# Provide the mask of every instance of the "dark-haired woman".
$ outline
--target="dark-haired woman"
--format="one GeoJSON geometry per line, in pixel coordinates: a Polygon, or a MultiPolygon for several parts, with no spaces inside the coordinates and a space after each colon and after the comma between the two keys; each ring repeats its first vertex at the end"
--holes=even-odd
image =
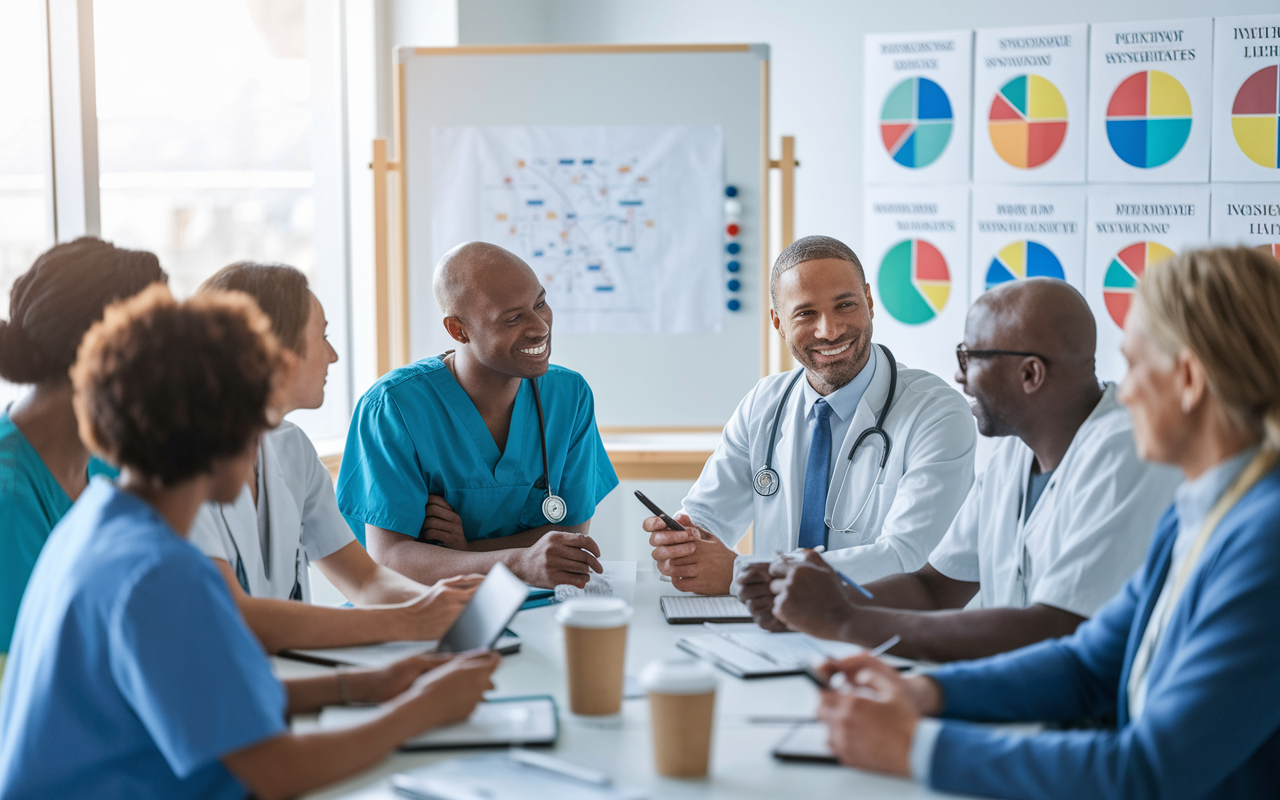
{"type": "Polygon", "coordinates": [[[162,286],[113,307],[86,336],[73,372],[75,409],[82,438],[122,470],[116,484],[97,477],[55,529],[37,564],[16,625],[8,673],[0,691],[0,797],[191,798],[291,797],[344,778],[374,764],[409,737],[433,726],[464,719],[489,687],[496,654],[456,658],[442,667],[425,659],[409,659],[384,670],[330,675],[279,684],[264,653],[244,624],[218,571],[185,537],[202,503],[234,499],[252,472],[258,437],[276,421],[272,393],[282,357],[268,322],[248,299],[227,292],[177,304],[162,286]],[[286,715],[348,700],[393,701],[376,719],[356,729],[301,735],[289,733],[286,715]]]}
{"type": "MultiPolygon", "coordinates": [[[[438,639],[465,605],[483,576],[458,576],[427,587],[374,562],[353,535],[337,505],[331,477],[305,432],[287,421],[261,436],[252,478],[232,502],[205,504],[196,519],[189,540],[215,561],[248,624],[268,650],[349,646],[385,641],[438,639]],[[312,562],[358,608],[338,609],[310,604],[308,565],[312,562]]],[[[238,291],[249,295],[266,315],[287,359],[279,386],[281,412],[318,408],[323,404],[328,367],[339,358],[327,338],[325,312],[300,271],[285,265],[242,262],[223,268],[203,284],[200,291],[238,291]]]]}
{"type": "Polygon", "coordinates": [[[86,237],[51,248],[14,282],[10,297],[10,320],[0,322],[0,376],[11,383],[33,385],[28,394],[0,413],[0,502],[5,522],[0,528],[0,674],[24,589],[46,538],[95,474],[115,475],[112,467],[91,456],[77,434],[68,373],[85,332],[103,315],[104,308],[115,300],[132,296],[151,284],[167,280],[155,255],[148,252],[122,249],[97,239],[86,237]]]}

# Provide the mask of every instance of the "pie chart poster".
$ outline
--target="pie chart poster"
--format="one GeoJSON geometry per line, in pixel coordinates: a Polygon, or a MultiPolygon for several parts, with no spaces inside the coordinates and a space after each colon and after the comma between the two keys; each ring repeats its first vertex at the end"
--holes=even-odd
{"type": "Polygon", "coordinates": [[[1208,182],[1209,175],[1213,78],[1213,22],[1212,18],[1092,25],[1090,54],[1089,181],[1108,183],[1179,182],[1208,182]]]}
{"type": "Polygon", "coordinates": [[[1186,248],[1206,245],[1209,240],[1210,206],[1210,185],[1195,185],[1095,186],[1089,187],[1086,244],[1087,259],[1085,273],[1086,297],[1094,314],[1097,327],[1097,372],[1100,379],[1116,381],[1122,379],[1127,368],[1120,352],[1123,319],[1131,302],[1133,292],[1146,267],[1186,248]]]}
{"type": "Polygon", "coordinates": [[[973,191],[972,207],[970,301],[974,301],[981,293],[998,284],[1028,277],[1050,277],[1065,280],[1082,291],[1084,286],[1084,235],[1086,188],[1082,186],[1013,186],[991,187],[976,186],[973,191]]]}
{"type": "Polygon", "coordinates": [[[972,30],[945,32],[880,34],[866,35],[863,105],[864,129],[864,179],[867,184],[938,183],[967,183],[970,178],[970,131],[972,59],[972,30]]]}
{"type": "Polygon", "coordinates": [[[859,253],[872,289],[874,308],[874,339],[890,348],[899,360],[914,368],[925,369],[953,382],[956,367],[954,347],[963,340],[968,301],[969,188],[965,186],[933,187],[869,187],[865,194],[864,243],[859,253]]]}
{"type": "Polygon", "coordinates": [[[981,183],[1047,182],[1052,183],[1083,183],[1085,179],[1086,109],[1088,28],[1087,24],[1006,29],[979,29],[976,34],[974,69],[974,182],[981,183]]]}
{"type": "Polygon", "coordinates": [[[1280,47],[1280,14],[1215,19],[1213,136],[1211,177],[1214,182],[1267,182],[1280,181],[1280,47]]]}
{"type": "Polygon", "coordinates": [[[1240,245],[1262,248],[1274,255],[1280,252],[1280,183],[1267,185],[1251,184],[1213,184],[1212,189],[1210,223],[1210,235],[1215,244],[1231,246],[1240,245]]]}

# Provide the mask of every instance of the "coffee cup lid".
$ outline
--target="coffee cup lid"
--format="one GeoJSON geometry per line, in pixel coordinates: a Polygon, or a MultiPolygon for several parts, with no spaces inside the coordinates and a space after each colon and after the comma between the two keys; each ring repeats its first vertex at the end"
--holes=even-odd
{"type": "Polygon", "coordinates": [[[632,609],[627,602],[619,598],[576,598],[563,603],[557,611],[556,618],[559,623],[577,628],[599,629],[612,628],[627,624],[632,614],[632,609]]]}
{"type": "Polygon", "coordinates": [[[653,661],[646,665],[640,676],[641,684],[645,691],[663,694],[703,694],[716,689],[717,679],[711,668],[703,662],[695,659],[668,659],[653,661]]]}

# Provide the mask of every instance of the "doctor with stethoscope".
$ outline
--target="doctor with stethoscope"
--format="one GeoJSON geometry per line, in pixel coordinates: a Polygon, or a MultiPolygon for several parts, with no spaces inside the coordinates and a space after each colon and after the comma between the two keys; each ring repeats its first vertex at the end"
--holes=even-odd
{"type": "Polygon", "coordinates": [[[832,237],[812,236],[798,240],[781,253],[770,272],[771,321],[801,368],[764,378],[746,395],[726,425],[720,443],[675,517],[688,531],[670,531],[658,516],[644,521],[659,569],[678,589],[705,594],[727,594],[739,554],[730,548],[751,529],[754,554],[768,556],[801,548],[825,548],[825,558],[859,583],[920,568],[946,531],[973,483],[976,431],[968,403],[940,377],[898,364],[887,347],[872,343],[873,300],[859,260],[851,249],[832,237]]]}

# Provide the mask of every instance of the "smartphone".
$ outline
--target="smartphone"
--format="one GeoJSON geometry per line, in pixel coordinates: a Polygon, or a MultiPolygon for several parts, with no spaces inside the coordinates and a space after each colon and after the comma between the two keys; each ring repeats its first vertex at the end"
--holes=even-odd
{"type": "Polygon", "coordinates": [[[682,531],[686,529],[667,514],[640,491],[636,490],[634,494],[652,513],[662,519],[668,529],[673,530],[682,531]]]}

